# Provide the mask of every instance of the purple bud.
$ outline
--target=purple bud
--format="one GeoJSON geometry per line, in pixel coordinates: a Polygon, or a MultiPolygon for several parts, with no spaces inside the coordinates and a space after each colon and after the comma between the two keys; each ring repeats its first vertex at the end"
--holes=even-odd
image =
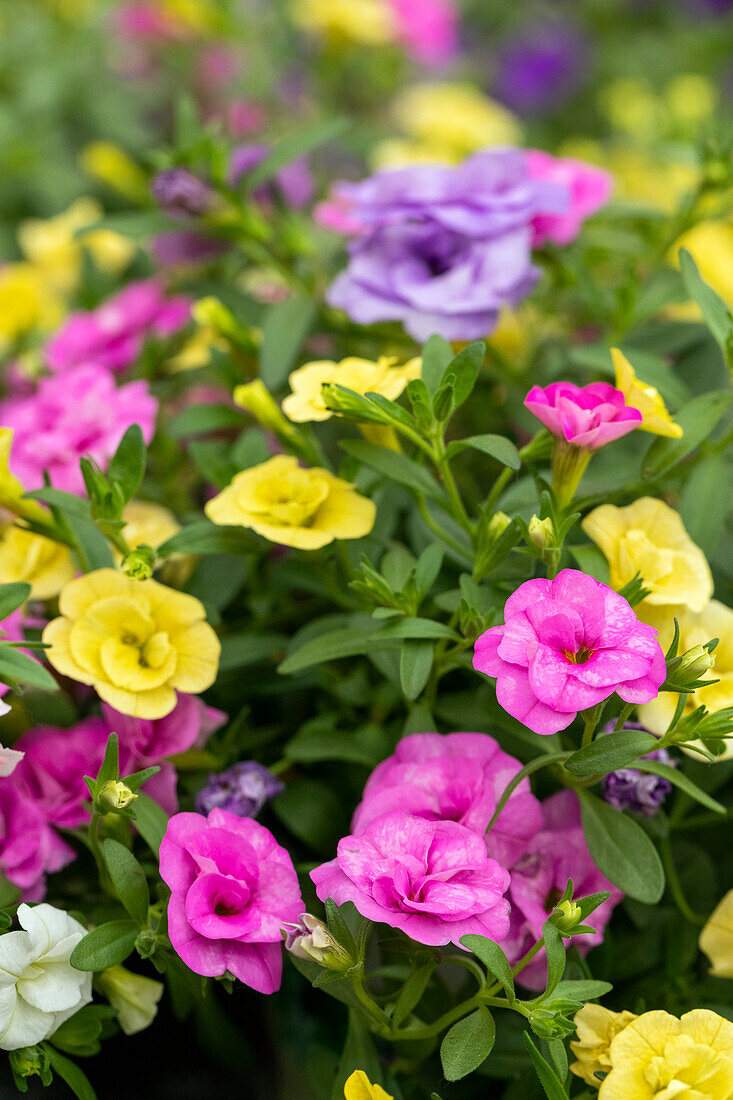
{"type": "MultiPolygon", "coordinates": [[[[256,202],[265,203],[272,200],[274,192],[278,192],[286,204],[296,209],[303,207],[311,200],[314,192],[314,182],[305,158],[297,158],[284,166],[275,173],[272,179],[264,183],[253,192],[256,202]]],[[[235,149],[230,160],[229,180],[230,186],[235,187],[248,174],[261,164],[269,154],[269,146],[262,144],[248,144],[235,149]]]]}
{"type": "Polygon", "coordinates": [[[150,243],[156,262],[163,266],[172,266],[201,263],[212,259],[227,251],[230,246],[225,240],[205,236],[199,233],[181,229],[155,236],[150,243]]]}
{"type": "MultiPolygon", "coordinates": [[[[603,799],[616,809],[622,811],[628,809],[648,818],[655,815],[672,789],[672,784],[666,779],[650,773],[645,773],[632,768],[624,768],[603,776],[601,786],[603,799]]],[[[664,749],[659,749],[646,755],[644,759],[654,761],[674,767],[678,762],[664,749]]],[[[626,723],[622,729],[646,730],[644,726],[635,723],[626,723]]],[[[603,729],[603,734],[612,735],[615,723],[611,722],[603,729]]]]}
{"type": "Polygon", "coordinates": [[[211,210],[216,195],[208,186],[186,169],[181,167],[174,167],[161,171],[151,182],[151,194],[161,208],[172,217],[185,217],[201,215],[211,210]]]}
{"type": "Polygon", "coordinates": [[[255,761],[242,761],[219,774],[210,774],[206,784],[196,796],[196,810],[202,814],[208,814],[213,808],[220,808],[240,817],[255,817],[268,800],[279,794],[285,789],[284,784],[275,777],[267,768],[255,761]]]}

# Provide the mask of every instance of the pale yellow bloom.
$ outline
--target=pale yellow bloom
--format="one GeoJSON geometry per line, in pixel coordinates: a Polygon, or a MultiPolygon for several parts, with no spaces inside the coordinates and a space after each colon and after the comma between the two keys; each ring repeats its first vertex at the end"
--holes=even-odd
{"type": "Polygon", "coordinates": [[[176,20],[187,30],[199,33],[215,33],[221,30],[225,25],[222,21],[221,14],[209,0],[162,0],[161,7],[165,12],[176,20]]]}
{"type": "Polygon", "coordinates": [[[376,511],[372,501],[360,495],[350,483],[336,477],[324,469],[300,467],[293,456],[278,455],[235,476],[229,486],[206,504],[205,512],[215,524],[246,526],[273,542],[302,549],[318,549],[337,539],[356,539],[367,535],[373,527],[376,511]]]}
{"type": "Polygon", "coordinates": [[[574,1019],[578,1039],[570,1041],[570,1047],[577,1060],[570,1065],[570,1071],[595,1088],[600,1088],[600,1079],[595,1076],[596,1071],[608,1073],[611,1067],[609,1052],[611,1043],[617,1034],[637,1017],[629,1011],[615,1012],[594,1003],[588,1002],[576,1013],[574,1019]]]}
{"type": "Polygon", "coordinates": [[[201,326],[196,329],[177,354],[168,360],[166,365],[169,370],[173,372],[201,369],[210,363],[213,350],[227,350],[227,344],[211,327],[201,326]]]}
{"type": "MultiPolygon", "coordinates": [[[[702,612],[694,613],[671,607],[640,607],[640,618],[658,629],[661,646],[666,650],[672,640],[674,631],[674,617],[678,619],[680,631],[678,651],[681,654],[714,638],[719,638],[719,644],[713,652],[715,664],[707,678],[719,681],[698,690],[689,696],[683,713],[686,715],[703,703],[711,713],[733,705],[733,611],[718,601],[712,599],[702,612]]],[[[638,708],[639,721],[653,733],[664,734],[675,712],[677,697],[674,693],[661,692],[656,699],[638,708]]],[[[725,753],[716,760],[733,758],[733,741],[727,740],[725,753]]],[[[699,755],[681,745],[682,749],[699,759],[699,755]]]]}
{"type": "Polygon", "coordinates": [[[713,595],[713,579],[705,556],[688,535],[679,514],[662,501],[652,497],[643,497],[622,508],[607,503],[598,507],[582,520],[582,529],[600,548],[609,562],[611,586],[619,590],[639,573],[650,593],[640,606],[670,605],[670,614],[677,614],[675,608],[697,612],[703,611],[713,595]]]}
{"type": "Polygon", "coordinates": [[[648,81],[637,77],[622,77],[605,86],[599,98],[601,106],[608,120],[614,128],[639,139],[645,140],[656,136],[660,126],[661,102],[648,81]]]}
{"type": "Polygon", "coordinates": [[[391,113],[399,128],[423,144],[450,150],[458,159],[491,145],[518,145],[523,140],[520,121],[505,107],[481,93],[477,87],[467,83],[420,83],[408,88],[396,99],[391,113]]]}
{"type": "Polygon", "coordinates": [[[70,551],[67,546],[10,523],[0,533],[0,583],[24,582],[31,585],[30,599],[44,600],[56,596],[67,582],[73,578],[75,570],[70,551]]]}
{"type": "Polygon", "coordinates": [[[111,1007],[115,1009],[120,1027],[124,1034],[129,1035],[135,1034],[147,1028],[153,1021],[157,1013],[157,1007],[162,995],[164,987],[161,982],[129,971],[120,965],[106,969],[96,977],[96,983],[100,991],[108,1000],[111,1007]]]}
{"type": "Polygon", "coordinates": [[[345,1100],[394,1100],[380,1085],[371,1084],[366,1074],[362,1069],[353,1072],[345,1083],[344,1092],[345,1100]]]}
{"type": "Polygon", "coordinates": [[[90,176],[126,197],[138,201],[147,202],[149,198],[148,181],[145,173],[122,149],[110,142],[96,141],[87,145],[82,152],[80,160],[82,169],[90,176]]]}
{"type": "Polygon", "coordinates": [[[25,489],[20,480],[11,473],[10,465],[13,435],[13,430],[8,428],[0,428],[0,506],[20,517],[36,523],[47,524],[49,519],[48,513],[36,501],[24,498],[25,489]]]}
{"type": "Polygon", "coordinates": [[[128,264],[135,250],[134,244],[126,238],[109,230],[82,231],[100,221],[104,213],[99,203],[89,198],[80,198],[65,211],[49,219],[30,219],[21,223],[18,230],[18,241],[23,254],[47,279],[50,285],[64,294],[72,293],[78,286],[82,270],[83,248],[88,250],[99,267],[114,274],[128,264]]]}
{"type": "Polygon", "coordinates": [[[698,1009],[687,1013],[679,1019],[662,1010],[646,1012],[630,1023],[613,1039],[610,1049],[611,1071],[602,1083],[599,1092],[599,1100],[730,1100],[733,1090],[733,1024],[712,1011],[698,1009]]]}
{"type": "Polygon", "coordinates": [[[617,348],[611,348],[611,354],[615,371],[615,386],[624,396],[626,404],[641,412],[643,419],[639,428],[650,433],[679,439],[683,434],[683,428],[674,422],[667,409],[663,399],[656,388],[643,382],[637,378],[634,368],[624,354],[617,348]]]}
{"type": "Polygon", "coordinates": [[[20,262],[0,266],[0,349],[36,329],[48,332],[61,321],[64,312],[61,300],[41,269],[30,263],[20,262]]]}
{"type": "Polygon", "coordinates": [[[697,73],[681,73],[665,89],[665,101],[674,119],[686,125],[700,125],[713,115],[719,98],[717,88],[707,77],[697,73]]]}
{"type": "Polygon", "coordinates": [[[45,653],[49,661],[61,674],[93,686],[101,698],[122,713],[149,719],[164,717],[176,706],[176,691],[197,694],[213,684],[218,668],[220,642],[206,621],[204,607],[198,599],[165,586],[152,579],[137,581],[111,569],[99,569],[67,583],[59,599],[60,617],[47,624],[42,639],[51,646],[45,653]]]}
{"type": "Polygon", "coordinates": [[[369,392],[378,394],[390,400],[396,400],[410,381],[420,377],[422,362],[421,358],[414,358],[399,367],[395,358],[382,357],[376,362],[351,356],[337,363],[333,361],[315,361],[306,364],[290,374],[289,381],[292,392],[283,401],[282,408],[287,417],[293,422],[322,421],[329,419],[333,414],[327,407],[322,396],[322,384],[335,383],[362,395],[369,392]]]}
{"type": "Polygon", "coordinates": [[[505,306],[500,310],[497,324],[487,338],[488,345],[495,348],[502,356],[511,361],[516,361],[527,350],[528,342],[528,331],[535,319],[529,307],[520,307],[520,309],[511,309],[505,306]]]}
{"type": "Polygon", "coordinates": [[[678,208],[684,196],[696,188],[700,180],[700,170],[697,165],[662,158],[642,149],[627,147],[606,147],[590,139],[576,138],[563,143],[560,151],[562,156],[574,156],[606,169],[614,176],[614,198],[640,203],[672,213],[678,208]]]}
{"type": "Polygon", "coordinates": [[[180,526],[174,515],[167,508],[151,502],[132,500],[123,508],[122,517],[125,524],[122,533],[131,550],[142,544],[157,548],[179,531],[180,526]]]}
{"type": "Polygon", "coordinates": [[[317,33],[335,41],[342,40],[365,45],[385,45],[395,40],[397,33],[397,23],[392,10],[386,0],[295,0],[291,9],[293,21],[304,30],[317,33]]]}
{"type": "Polygon", "coordinates": [[[720,901],[702,929],[699,939],[700,950],[707,956],[711,964],[711,974],[718,977],[733,979],[733,890],[729,890],[720,901]]]}
{"type": "MultiPolygon", "coordinates": [[[[670,259],[677,267],[680,248],[684,248],[692,255],[703,279],[723,300],[727,305],[733,307],[733,223],[726,221],[704,221],[693,227],[680,237],[671,249],[670,259]]],[[[700,316],[698,310],[695,315],[700,316]]]]}
{"type": "Polygon", "coordinates": [[[370,157],[370,162],[375,170],[398,168],[419,164],[456,164],[463,158],[452,148],[428,142],[420,142],[408,138],[396,137],[383,140],[375,146],[370,157]]]}

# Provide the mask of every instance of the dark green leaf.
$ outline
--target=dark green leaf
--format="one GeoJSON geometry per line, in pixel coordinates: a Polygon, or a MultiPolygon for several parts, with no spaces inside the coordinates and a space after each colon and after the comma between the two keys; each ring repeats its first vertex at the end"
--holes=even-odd
{"type": "Polygon", "coordinates": [[[426,468],[401,453],[377,445],[364,440],[342,440],[340,445],[346,452],[390,480],[395,481],[414,491],[417,491],[441,503],[445,503],[446,498],[442,489],[426,468]]]}
{"type": "Polygon", "coordinates": [[[461,937],[460,943],[469,950],[484,963],[490,973],[501,983],[510,1002],[515,1000],[514,984],[511,966],[501,947],[495,942],[485,937],[470,934],[461,937]]]}
{"type": "Polygon", "coordinates": [[[30,492],[25,493],[24,497],[39,501],[57,509],[65,515],[76,515],[82,518],[90,518],[90,509],[88,501],[83,498],[61,490],[47,487],[30,492]]]}
{"type": "Polygon", "coordinates": [[[205,479],[212,482],[217,488],[222,489],[229,485],[233,478],[239,471],[230,458],[228,445],[222,441],[214,439],[208,440],[196,440],[187,445],[192,460],[199,471],[205,479]]]}
{"type": "Polygon", "coordinates": [[[412,971],[399,993],[392,1016],[393,1026],[398,1027],[407,1018],[419,1002],[436,967],[435,961],[429,961],[412,971]]]}
{"type": "Polygon", "coordinates": [[[446,369],[453,359],[453,351],[450,343],[438,335],[433,335],[428,340],[423,349],[422,356],[422,363],[421,376],[432,396],[436,393],[444,376],[446,369]]]}
{"type": "Polygon", "coordinates": [[[403,618],[394,623],[387,623],[378,632],[378,639],[400,639],[413,638],[418,639],[443,638],[458,640],[456,633],[447,625],[430,619],[418,618],[403,618]]]}
{"type": "Polygon", "coordinates": [[[278,389],[285,381],[314,320],[316,305],[313,299],[292,297],[269,307],[266,313],[263,329],[263,340],[260,352],[260,378],[269,389],[278,389]]]}
{"type": "Polygon", "coordinates": [[[52,1069],[69,1087],[78,1100],[97,1100],[96,1094],[86,1076],[78,1066],[48,1043],[43,1043],[42,1046],[48,1056],[52,1069]]]}
{"type": "Polygon", "coordinates": [[[598,547],[592,544],[584,544],[575,546],[569,545],[567,547],[581,570],[607,586],[610,582],[610,571],[608,562],[605,556],[598,547]]]}
{"type": "Polygon", "coordinates": [[[122,489],[125,501],[131,500],[137,492],[142,482],[146,463],[146,448],[141,428],[138,424],[133,424],[126,431],[114,455],[109,464],[107,473],[110,481],[118,483],[122,489]]]}
{"type": "Polygon", "coordinates": [[[282,662],[278,667],[278,672],[285,675],[294,673],[324,662],[366,653],[370,646],[370,639],[377,628],[375,623],[375,631],[370,631],[363,628],[347,628],[326,633],[308,641],[282,662]]]}
{"type": "Polygon", "coordinates": [[[683,436],[678,439],[659,437],[652,443],[644,459],[642,474],[646,479],[657,479],[688,456],[696,447],[708,437],[733,400],[733,391],[722,390],[705,393],[695,398],[681,409],[676,415],[675,420],[683,429],[683,436]]]}
{"type": "Polygon", "coordinates": [[[448,445],[447,452],[449,458],[467,448],[471,448],[487,454],[511,469],[518,470],[522,463],[516,446],[508,439],[502,436],[493,434],[485,434],[470,437],[452,442],[448,445]]]}
{"type": "Polygon", "coordinates": [[[729,309],[720,297],[702,278],[691,254],[682,248],[679,253],[680,268],[687,291],[699,307],[711,332],[727,359],[733,334],[733,318],[729,309]]]}
{"type": "Polygon", "coordinates": [[[78,970],[97,972],[122,963],[133,950],[139,929],[136,923],[130,920],[114,920],[101,925],[89,932],[75,947],[70,958],[71,965],[78,970]]]}
{"type": "Polygon", "coordinates": [[[613,988],[610,983],[602,981],[586,979],[579,980],[561,980],[554,990],[554,998],[584,1001],[600,998],[610,992],[613,988]]]}
{"type": "Polygon", "coordinates": [[[565,967],[565,949],[562,937],[556,927],[548,919],[543,926],[543,934],[548,973],[546,991],[548,996],[554,991],[562,978],[565,967]]]}
{"type": "Polygon", "coordinates": [[[415,700],[422,692],[430,676],[433,662],[433,643],[429,640],[413,639],[405,640],[400,650],[400,680],[404,696],[409,701],[415,700]]]}
{"type": "Polygon", "coordinates": [[[31,591],[31,587],[28,583],[17,582],[0,585],[0,622],[6,619],[12,612],[25,603],[29,596],[31,591]]]}
{"type": "Polygon", "coordinates": [[[618,811],[586,791],[581,791],[580,795],[583,829],[590,853],[598,867],[607,878],[632,898],[650,904],[656,904],[661,898],[664,888],[664,872],[660,858],[652,842],[642,828],[630,817],[618,811]]]}
{"type": "Polygon", "coordinates": [[[361,1021],[360,1015],[352,1011],[349,1015],[349,1019],[345,1043],[330,1096],[330,1100],[343,1100],[345,1081],[357,1070],[362,1070],[367,1076],[372,1084],[379,1084],[383,1079],[380,1061],[369,1033],[361,1021]]]}
{"type": "Polygon", "coordinates": [[[228,405],[218,404],[205,404],[188,407],[173,420],[169,427],[170,436],[176,439],[228,429],[241,427],[243,422],[242,413],[228,405]]]}
{"type": "Polygon", "coordinates": [[[630,766],[643,772],[654,774],[666,779],[699,803],[714,812],[724,814],[726,811],[724,806],[703,790],[679,769],[658,761],[641,759],[630,766]]]}
{"type": "Polygon", "coordinates": [[[572,754],[565,762],[565,767],[576,774],[584,776],[605,774],[626,767],[645,754],[653,750],[657,743],[657,738],[645,731],[622,729],[622,730],[598,737],[595,741],[572,754]]]}
{"type": "Polygon", "coordinates": [[[239,668],[273,659],[276,654],[284,649],[288,640],[286,635],[278,634],[269,634],[238,633],[223,636],[219,670],[222,671],[239,668]]]}
{"type": "Polygon", "coordinates": [[[136,828],[153,852],[157,856],[160,846],[168,825],[168,816],[160,806],[148,796],[141,792],[134,803],[135,823],[136,828]]]}
{"type": "Polygon", "coordinates": [[[725,528],[727,516],[730,511],[733,486],[730,464],[726,455],[719,453],[710,453],[698,462],[691,471],[684,485],[679,504],[679,510],[688,533],[695,543],[708,555],[712,555],[718,547],[725,528]]]}
{"type": "Polygon", "coordinates": [[[448,364],[442,382],[444,383],[449,375],[453,375],[455,379],[453,398],[453,406],[454,410],[460,407],[471,393],[477,381],[479,372],[483,364],[486,347],[484,341],[477,341],[468,345],[448,364]]]}
{"type": "Polygon", "coordinates": [[[132,919],[142,925],[146,922],[150,901],[148,887],[144,871],[132,853],[122,844],[111,838],[107,838],[103,843],[103,854],[115,892],[132,919]]]}
{"type": "Polygon", "coordinates": [[[104,757],[96,778],[98,787],[109,781],[119,779],[119,743],[117,733],[111,733],[107,740],[104,757]]]}
{"type": "Polygon", "coordinates": [[[258,549],[259,544],[250,531],[244,528],[235,526],[221,526],[205,521],[199,521],[184,527],[159,547],[158,552],[162,557],[175,553],[216,554],[235,554],[250,553],[258,549]]]}
{"type": "Polygon", "coordinates": [[[478,1068],[485,1060],[491,1052],[495,1037],[495,1027],[493,1018],[487,1008],[480,1006],[475,1011],[452,1026],[445,1036],[441,1044],[440,1053],[444,1075],[448,1081],[459,1081],[478,1068]]]}
{"type": "Polygon", "coordinates": [[[529,1051],[536,1072],[548,1100],[568,1100],[568,1095],[553,1069],[542,1056],[536,1047],[528,1032],[524,1032],[523,1037],[529,1051]]]}

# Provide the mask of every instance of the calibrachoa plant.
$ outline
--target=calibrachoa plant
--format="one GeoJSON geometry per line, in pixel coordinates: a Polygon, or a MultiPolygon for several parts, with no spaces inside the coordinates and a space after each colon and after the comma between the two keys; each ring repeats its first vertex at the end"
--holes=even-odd
{"type": "Polygon", "coordinates": [[[729,833],[733,738],[733,154],[727,108],[714,113],[731,75],[715,69],[732,32],[726,4],[675,0],[606,11],[588,0],[553,15],[545,5],[414,0],[310,0],[262,5],[220,0],[145,0],[141,3],[6,0],[15,20],[0,51],[3,176],[0,188],[0,457],[0,1001],[1,1094],[57,1084],[82,1099],[178,1094],[291,1100],[733,1100],[733,904],[729,833]],[[46,44],[47,72],[24,53],[26,38],[46,44]],[[17,134],[3,103],[5,85],[18,93],[17,134]],[[46,98],[54,142],[37,115],[46,98]]]}

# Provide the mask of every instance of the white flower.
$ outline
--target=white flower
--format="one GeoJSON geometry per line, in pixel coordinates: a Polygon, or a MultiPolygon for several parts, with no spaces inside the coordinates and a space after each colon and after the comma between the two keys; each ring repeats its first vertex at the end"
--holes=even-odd
{"type": "Polygon", "coordinates": [[[16,931],[0,936],[0,1049],[13,1050],[38,1043],[52,1035],[61,1024],[92,999],[92,974],[74,969],[69,962],[70,954],[88,931],[65,912],[48,904],[42,904],[31,907],[22,903],[18,909],[18,920],[24,931],[16,931]]]}

